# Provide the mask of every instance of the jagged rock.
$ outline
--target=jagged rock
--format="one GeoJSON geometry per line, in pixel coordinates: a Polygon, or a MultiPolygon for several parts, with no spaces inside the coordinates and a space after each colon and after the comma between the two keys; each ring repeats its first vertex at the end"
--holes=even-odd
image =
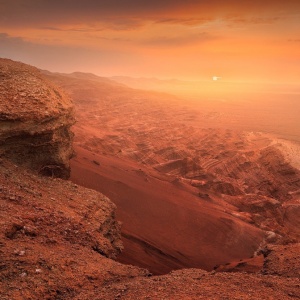
{"type": "Polygon", "coordinates": [[[0,156],[8,158],[17,163],[37,171],[42,174],[52,176],[66,178],[70,176],[69,160],[73,153],[71,144],[73,135],[70,131],[70,127],[74,124],[73,107],[69,98],[57,87],[43,77],[38,69],[24,64],[5,59],[0,59],[0,156]]]}

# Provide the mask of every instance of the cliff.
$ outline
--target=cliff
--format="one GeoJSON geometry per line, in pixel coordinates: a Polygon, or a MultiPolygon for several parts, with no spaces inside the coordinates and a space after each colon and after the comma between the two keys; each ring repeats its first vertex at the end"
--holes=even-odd
{"type": "Polygon", "coordinates": [[[73,152],[71,126],[74,122],[72,102],[61,90],[43,77],[37,69],[21,63],[0,59],[0,233],[0,299],[67,299],[88,289],[93,290],[94,285],[99,285],[124,276],[135,276],[147,274],[144,270],[119,264],[110,259],[116,257],[122,249],[119,224],[115,217],[115,206],[108,198],[97,192],[83,188],[72,183],[58,178],[48,178],[39,174],[67,178],[69,174],[69,159],[73,152]]]}
{"type": "Polygon", "coordinates": [[[85,290],[93,291],[95,285],[100,286],[111,281],[119,280],[124,277],[133,277],[147,274],[147,272],[137,268],[119,264],[109,258],[115,258],[122,248],[119,230],[119,225],[115,218],[115,206],[109,199],[97,192],[80,187],[68,181],[37,176],[22,168],[14,165],[10,162],[3,160],[0,163],[0,291],[0,299],[73,299],[74,295],[81,295],[79,299],[84,299],[85,290]]]}
{"type": "Polygon", "coordinates": [[[70,131],[70,126],[74,124],[73,107],[71,101],[60,89],[44,78],[36,68],[20,63],[5,59],[0,59],[0,156],[8,158],[19,164],[23,165],[44,175],[66,178],[68,178],[70,171],[69,160],[73,153],[72,146],[72,139],[73,135],[70,131]]]}
{"type": "MultiPolygon", "coordinates": [[[[194,299],[291,299],[300,297],[299,284],[299,244],[268,247],[261,249],[264,256],[262,274],[226,273],[207,272],[199,269],[179,270],[164,276],[151,276],[147,270],[118,263],[114,260],[122,248],[119,225],[115,217],[116,207],[110,200],[98,192],[81,187],[69,181],[39,175],[67,177],[69,170],[68,158],[72,155],[72,151],[70,127],[74,121],[71,102],[60,90],[42,76],[36,68],[6,60],[0,60],[0,100],[1,129],[0,135],[0,300],[25,299],[43,299],[54,300],[65,299],[194,299]]],[[[103,162],[93,161],[94,165],[100,168],[103,162]]],[[[242,200],[239,205],[249,207],[242,200]]],[[[250,203],[254,207],[256,202],[250,203]]]]}

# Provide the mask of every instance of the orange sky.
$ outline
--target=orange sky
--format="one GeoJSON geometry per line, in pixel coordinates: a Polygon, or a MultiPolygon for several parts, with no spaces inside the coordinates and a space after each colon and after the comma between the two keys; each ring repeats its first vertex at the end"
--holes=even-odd
{"type": "Polygon", "coordinates": [[[182,1],[174,0],[147,1],[137,0],[88,0],[82,1],[60,0],[0,0],[0,56],[22,61],[51,71],[68,72],[77,71],[92,72],[102,76],[121,75],[200,80],[208,80],[215,75],[227,81],[246,81],[300,83],[300,0],[251,1],[231,0],[224,1],[220,0],[201,1],[189,0],[182,1]]]}

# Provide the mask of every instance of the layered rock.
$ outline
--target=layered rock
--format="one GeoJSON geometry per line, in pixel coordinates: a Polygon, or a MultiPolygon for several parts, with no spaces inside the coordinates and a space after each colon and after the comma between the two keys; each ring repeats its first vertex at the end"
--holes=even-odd
{"type": "Polygon", "coordinates": [[[78,186],[68,181],[40,176],[36,172],[53,177],[69,177],[69,159],[73,153],[70,127],[74,122],[72,103],[58,88],[44,79],[36,68],[0,58],[0,298],[4,300],[9,299],[74,299],[75,294],[81,299],[85,299],[86,290],[93,291],[95,286],[100,286],[127,277],[145,276],[149,272],[137,268],[119,264],[114,260],[123,248],[120,235],[120,227],[115,217],[116,206],[107,198],[101,194],[78,186]]]}
{"type": "MultiPolygon", "coordinates": [[[[4,300],[19,299],[210,299],[263,299],[268,298],[286,299],[299,298],[299,245],[266,247],[262,249],[264,255],[263,274],[226,274],[193,269],[176,271],[164,276],[156,276],[149,278],[149,272],[135,267],[123,265],[112,260],[120,251],[122,247],[120,239],[119,226],[115,219],[115,206],[105,197],[97,192],[80,187],[73,183],[59,179],[36,176],[29,170],[12,163],[8,159],[45,174],[66,177],[68,173],[68,158],[71,152],[69,128],[73,121],[71,104],[60,91],[42,78],[36,69],[22,64],[0,59],[0,101],[0,156],[0,298],[4,300]]],[[[248,203],[239,198],[232,204],[247,212],[252,211],[268,215],[277,214],[280,201],[261,196],[260,202],[248,197],[248,203]]],[[[283,222],[290,221],[289,226],[294,227],[299,223],[291,223],[290,219],[298,213],[298,206],[289,202],[283,222]]],[[[222,220],[222,229],[235,232],[231,216],[227,215],[222,220]]],[[[222,244],[223,249],[235,242],[237,237],[234,233],[226,244],[222,244]]],[[[202,185],[203,178],[195,179],[191,176],[187,176],[193,183],[202,185]]],[[[199,232],[212,236],[212,230],[199,228],[199,232]]],[[[104,165],[93,158],[92,164],[99,167],[104,165]]],[[[208,167],[216,167],[215,161],[210,161],[208,167]]],[[[248,238],[248,230],[239,232],[248,238]]],[[[209,195],[204,194],[206,201],[212,201],[209,195]]],[[[137,173],[144,177],[144,172],[140,169],[137,173]]],[[[204,249],[208,257],[210,251],[204,249]]],[[[187,162],[187,166],[194,165],[187,162]]]]}
{"type": "Polygon", "coordinates": [[[8,158],[19,164],[35,170],[44,175],[66,178],[69,177],[69,160],[73,153],[71,144],[73,135],[70,131],[70,127],[74,124],[73,107],[69,98],[57,87],[43,77],[38,69],[24,64],[5,59],[0,59],[0,156],[8,158]]]}

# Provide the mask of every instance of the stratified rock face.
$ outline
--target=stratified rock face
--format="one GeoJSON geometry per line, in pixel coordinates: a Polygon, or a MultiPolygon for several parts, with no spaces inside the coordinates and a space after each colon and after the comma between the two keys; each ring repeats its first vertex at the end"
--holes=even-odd
{"type": "Polygon", "coordinates": [[[124,277],[129,278],[148,275],[148,271],[129,266],[122,265],[113,261],[123,248],[120,233],[120,226],[115,217],[116,206],[102,194],[86,189],[64,180],[39,176],[30,171],[34,170],[41,174],[62,177],[69,177],[69,159],[73,153],[70,127],[74,122],[71,102],[60,90],[43,78],[37,69],[26,65],[8,60],[0,59],[0,266],[0,299],[73,299],[77,294],[79,299],[87,299],[85,295],[87,290],[93,292],[96,286],[104,286],[110,282],[119,281],[124,277]]]}
{"type": "Polygon", "coordinates": [[[66,178],[68,178],[70,173],[69,160],[73,153],[71,142],[73,136],[70,130],[70,126],[74,124],[73,107],[69,98],[65,96],[61,90],[44,78],[36,68],[20,63],[5,59],[0,59],[0,156],[8,158],[18,164],[22,164],[29,168],[33,169],[44,175],[66,178]]]}

